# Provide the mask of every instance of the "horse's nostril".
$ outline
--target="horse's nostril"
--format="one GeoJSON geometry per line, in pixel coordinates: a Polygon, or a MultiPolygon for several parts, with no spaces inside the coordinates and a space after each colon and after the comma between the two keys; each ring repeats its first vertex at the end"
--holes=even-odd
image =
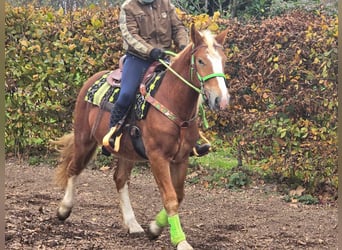
{"type": "Polygon", "coordinates": [[[215,99],[215,107],[218,108],[220,107],[220,99],[221,98],[217,97],[215,99]]]}

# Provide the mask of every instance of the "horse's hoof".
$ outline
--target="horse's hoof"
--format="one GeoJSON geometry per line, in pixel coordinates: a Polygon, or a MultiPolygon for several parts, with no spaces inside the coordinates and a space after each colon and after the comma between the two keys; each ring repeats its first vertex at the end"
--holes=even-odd
{"type": "Polygon", "coordinates": [[[133,222],[128,223],[127,228],[128,226],[128,232],[130,235],[131,236],[139,236],[145,234],[145,233],[144,229],[140,226],[140,224],[135,221],[131,221],[133,222]]]}
{"type": "Polygon", "coordinates": [[[177,245],[177,250],[193,250],[193,248],[186,240],[181,242],[177,245]]]}
{"type": "Polygon", "coordinates": [[[63,221],[67,219],[70,215],[72,210],[71,208],[67,208],[59,207],[57,210],[57,216],[59,220],[63,221]]]}
{"type": "Polygon", "coordinates": [[[129,235],[133,237],[138,237],[144,235],[145,235],[145,231],[142,229],[140,230],[129,230],[129,235]]]}
{"type": "Polygon", "coordinates": [[[149,226],[147,231],[147,235],[150,240],[153,240],[160,236],[163,230],[163,228],[157,225],[156,221],[152,221],[149,226]]]}

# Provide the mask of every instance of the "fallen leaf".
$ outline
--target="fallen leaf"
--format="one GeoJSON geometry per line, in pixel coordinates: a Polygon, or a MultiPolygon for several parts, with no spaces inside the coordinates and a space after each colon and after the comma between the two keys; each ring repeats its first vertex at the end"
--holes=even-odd
{"type": "Polygon", "coordinates": [[[105,166],[104,166],[99,169],[102,171],[108,171],[110,168],[111,167],[105,166]]]}
{"type": "Polygon", "coordinates": [[[294,190],[290,190],[289,193],[290,196],[301,196],[305,190],[305,188],[304,188],[300,185],[294,190]]]}

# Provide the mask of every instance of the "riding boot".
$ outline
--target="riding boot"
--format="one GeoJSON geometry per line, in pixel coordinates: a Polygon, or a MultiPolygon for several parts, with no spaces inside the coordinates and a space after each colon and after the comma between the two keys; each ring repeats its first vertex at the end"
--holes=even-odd
{"type": "Polygon", "coordinates": [[[191,153],[190,152],[190,156],[195,156],[200,157],[205,155],[209,153],[211,145],[208,143],[200,144],[196,143],[195,147],[193,147],[193,149],[191,153]]]}
{"type": "Polygon", "coordinates": [[[121,107],[117,105],[114,105],[113,109],[111,111],[110,123],[109,128],[110,126],[109,132],[104,136],[103,141],[102,153],[105,155],[109,156],[110,154],[106,148],[105,149],[106,145],[108,147],[109,146],[114,149],[116,133],[118,129],[118,123],[124,116],[126,112],[126,109],[121,107]]]}

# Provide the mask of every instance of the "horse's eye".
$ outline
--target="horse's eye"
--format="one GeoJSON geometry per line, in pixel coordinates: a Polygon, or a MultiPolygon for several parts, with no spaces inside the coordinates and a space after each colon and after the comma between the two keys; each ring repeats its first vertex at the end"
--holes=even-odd
{"type": "Polygon", "coordinates": [[[202,66],[205,65],[204,61],[203,60],[199,58],[198,60],[198,64],[202,66]]]}

